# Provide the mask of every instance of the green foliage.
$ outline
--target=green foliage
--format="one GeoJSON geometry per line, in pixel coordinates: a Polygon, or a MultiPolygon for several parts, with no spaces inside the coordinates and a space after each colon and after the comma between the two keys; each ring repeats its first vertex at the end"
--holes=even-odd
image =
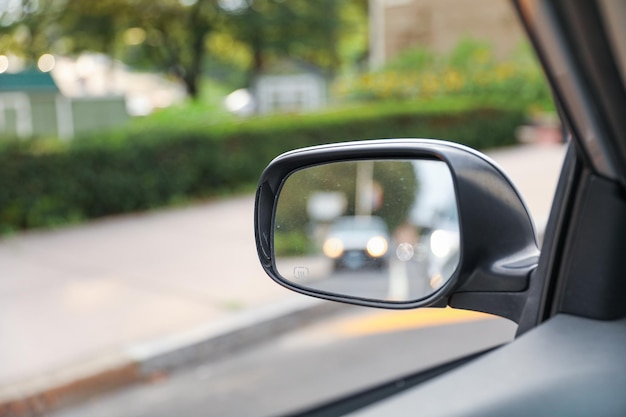
{"type": "Polygon", "coordinates": [[[253,119],[243,122],[225,122],[218,124],[197,118],[184,123],[144,121],[127,129],[78,139],[72,142],[48,141],[37,140],[5,143],[0,148],[0,232],[56,225],[114,214],[144,210],[193,199],[199,199],[252,188],[266,164],[279,153],[295,148],[339,141],[373,138],[406,137],[426,137],[453,140],[481,149],[514,144],[514,129],[523,122],[523,113],[517,109],[473,108],[462,101],[452,103],[442,100],[434,103],[380,103],[333,110],[318,114],[278,116],[253,119]]]}
{"type": "Polygon", "coordinates": [[[426,100],[439,97],[464,97],[472,100],[477,104],[488,102],[497,105],[506,104],[514,100],[516,106],[521,108],[543,110],[553,110],[554,106],[551,94],[542,72],[530,48],[524,43],[513,54],[505,59],[496,59],[489,43],[463,39],[448,55],[437,55],[427,49],[415,49],[400,55],[381,70],[338,81],[334,87],[335,94],[339,99],[356,100],[426,100]]]}
{"type": "Polygon", "coordinates": [[[374,210],[374,214],[384,219],[389,230],[394,230],[409,217],[409,213],[416,199],[419,183],[413,164],[407,161],[384,161],[374,163],[374,179],[382,188],[382,205],[374,210]]]}
{"type": "Polygon", "coordinates": [[[276,234],[274,240],[274,251],[277,256],[298,256],[309,253],[313,249],[311,246],[311,241],[307,236],[305,232],[298,230],[299,231],[294,231],[276,234]]]}
{"type": "Polygon", "coordinates": [[[220,123],[227,121],[237,121],[237,116],[227,111],[223,103],[224,97],[231,91],[225,86],[215,82],[208,78],[204,78],[201,83],[201,94],[196,101],[189,100],[161,109],[151,114],[147,117],[139,117],[131,120],[130,131],[137,131],[145,128],[149,129],[153,129],[159,126],[166,128],[172,125],[177,126],[184,126],[201,124],[206,125],[220,123]]]}
{"type": "Polygon", "coordinates": [[[408,50],[389,62],[382,71],[393,71],[401,73],[408,73],[427,70],[435,68],[439,65],[439,58],[433,51],[423,48],[417,48],[408,50]]]}
{"type": "Polygon", "coordinates": [[[318,0],[314,2],[303,0],[194,0],[190,1],[168,0],[16,0],[4,5],[0,1],[0,51],[23,57],[28,66],[34,66],[42,53],[61,55],[74,55],[86,52],[100,52],[134,67],[167,73],[176,78],[184,85],[189,96],[195,99],[201,94],[199,82],[202,75],[211,74],[237,87],[251,82],[249,77],[265,69],[269,63],[293,60],[316,66],[330,75],[338,70],[342,62],[355,60],[366,51],[366,3],[362,0],[318,0]]]}
{"type": "Polygon", "coordinates": [[[351,20],[341,11],[351,6],[352,1],[320,0],[313,2],[306,0],[255,0],[247,2],[239,2],[239,6],[226,12],[227,17],[224,21],[224,28],[233,38],[247,46],[250,54],[250,76],[254,76],[263,71],[272,63],[279,63],[287,58],[312,65],[331,73],[339,68],[341,59],[339,55],[339,38],[353,26],[351,20]]]}
{"type": "Polygon", "coordinates": [[[60,40],[59,29],[56,23],[63,13],[64,5],[64,0],[21,0],[10,2],[0,2],[0,50],[2,54],[14,54],[25,59],[27,65],[34,66],[39,56],[50,51],[50,45],[60,40]]]}

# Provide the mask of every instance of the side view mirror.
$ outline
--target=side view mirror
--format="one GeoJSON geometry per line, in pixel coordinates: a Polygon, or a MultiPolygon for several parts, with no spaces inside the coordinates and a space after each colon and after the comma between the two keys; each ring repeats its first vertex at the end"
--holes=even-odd
{"type": "Polygon", "coordinates": [[[477,305],[466,295],[486,293],[519,294],[527,289],[530,272],[536,267],[539,252],[532,220],[519,194],[503,172],[484,155],[461,145],[441,141],[418,139],[395,139],[336,144],[302,149],[285,153],[272,161],[261,176],[256,196],[255,233],[259,258],[267,274],[280,284],[297,292],[321,298],[361,305],[390,308],[409,308],[450,305],[490,312],[516,320],[522,312],[500,297],[495,302],[477,305]]]}

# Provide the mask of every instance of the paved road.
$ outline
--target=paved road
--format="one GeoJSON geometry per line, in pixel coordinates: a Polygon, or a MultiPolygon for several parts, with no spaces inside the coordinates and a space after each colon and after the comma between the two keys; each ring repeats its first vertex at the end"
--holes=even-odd
{"type": "Polygon", "coordinates": [[[478,314],[439,309],[404,312],[391,312],[356,308],[346,315],[287,335],[216,363],[210,363],[100,398],[74,408],[55,413],[52,417],[144,417],[173,416],[238,417],[279,415],[350,393],[457,357],[511,340],[516,325],[503,319],[487,318],[478,314]]]}
{"type": "Polygon", "coordinates": [[[426,297],[434,292],[429,283],[425,262],[402,262],[393,258],[385,267],[378,269],[362,269],[333,271],[327,278],[301,284],[314,289],[333,293],[344,294],[366,298],[384,300],[414,300],[426,297]]]}
{"type": "Polygon", "coordinates": [[[110,218],[58,231],[36,231],[0,240],[0,340],[0,386],[50,370],[60,369],[78,362],[107,354],[114,349],[205,324],[247,309],[298,296],[268,280],[257,260],[253,234],[253,197],[246,196],[225,201],[217,201],[186,208],[110,218]]]}
{"type": "MultiPolygon", "coordinates": [[[[157,341],[174,333],[204,326],[208,323],[219,323],[240,313],[255,314],[258,309],[303,297],[278,286],[265,276],[257,260],[252,231],[253,197],[247,196],[230,200],[211,202],[190,207],[105,219],[56,231],[36,231],[0,239],[0,341],[0,393],[5,386],[11,389],[21,381],[40,380],[42,375],[64,375],[69,367],[103,357],[138,343],[157,341]]],[[[527,200],[538,225],[546,220],[564,151],[564,146],[524,146],[489,153],[511,177],[527,200]]]]}

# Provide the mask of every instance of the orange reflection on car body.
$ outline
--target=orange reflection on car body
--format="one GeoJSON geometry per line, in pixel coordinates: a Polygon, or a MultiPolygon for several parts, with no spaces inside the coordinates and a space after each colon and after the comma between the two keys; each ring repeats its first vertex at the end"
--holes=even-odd
{"type": "Polygon", "coordinates": [[[337,325],[337,330],[342,334],[346,336],[358,336],[379,333],[393,332],[418,328],[451,324],[480,320],[489,320],[497,317],[483,313],[471,311],[448,308],[424,308],[415,310],[399,311],[377,312],[368,315],[350,318],[340,321],[337,325]]]}

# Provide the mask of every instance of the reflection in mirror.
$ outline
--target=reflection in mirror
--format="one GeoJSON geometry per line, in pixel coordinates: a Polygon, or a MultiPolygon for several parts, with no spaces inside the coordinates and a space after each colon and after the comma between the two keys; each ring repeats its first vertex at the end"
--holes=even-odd
{"type": "Polygon", "coordinates": [[[309,289],[331,293],[376,300],[410,301],[424,298],[432,294],[452,276],[459,262],[460,235],[455,194],[450,171],[444,162],[436,160],[364,160],[332,163],[310,167],[295,172],[288,177],[279,194],[274,223],[274,244],[276,271],[286,280],[309,289]]]}

